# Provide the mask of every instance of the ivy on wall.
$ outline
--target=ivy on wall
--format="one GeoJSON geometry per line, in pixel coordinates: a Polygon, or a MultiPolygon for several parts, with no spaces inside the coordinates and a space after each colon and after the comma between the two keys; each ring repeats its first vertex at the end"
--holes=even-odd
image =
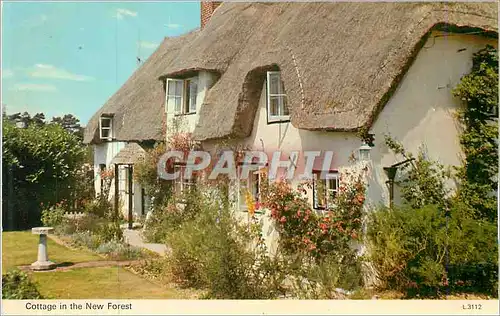
{"type": "Polygon", "coordinates": [[[464,125],[464,130],[460,137],[460,142],[465,156],[463,165],[457,169],[457,175],[461,183],[458,192],[459,199],[466,202],[472,211],[474,217],[493,221],[497,221],[497,196],[496,192],[498,187],[498,122],[498,51],[490,45],[474,54],[472,71],[468,75],[464,76],[459,84],[453,91],[454,95],[460,98],[465,102],[465,107],[459,111],[459,119],[464,125]]]}

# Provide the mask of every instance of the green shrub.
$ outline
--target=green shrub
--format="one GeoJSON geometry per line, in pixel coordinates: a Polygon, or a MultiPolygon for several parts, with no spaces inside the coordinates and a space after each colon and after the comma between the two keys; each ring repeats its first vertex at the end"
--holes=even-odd
{"type": "Polygon", "coordinates": [[[43,299],[36,286],[29,278],[27,274],[18,270],[12,270],[2,276],[2,299],[43,299]]]}
{"type": "Polygon", "coordinates": [[[102,218],[114,219],[115,212],[114,212],[112,203],[107,199],[105,195],[99,195],[98,197],[85,204],[83,211],[85,213],[102,218]]]}
{"type": "Polygon", "coordinates": [[[379,281],[378,287],[385,289],[394,289],[406,292],[410,295],[420,294],[429,295],[436,295],[446,290],[465,290],[479,292],[488,292],[495,296],[497,280],[497,260],[498,254],[496,227],[492,223],[463,218],[461,212],[456,208],[452,207],[448,218],[443,210],[435,206],[430,205],[418,209],[406,208],[380,209],[370,215],[367,234],[367,243],[369,250],[369,259],[377,272],[379,281]],[[481,277],[469,272],[476,267],[481,267],[481,277]]]}
{"type": "Polygon", "coordinates": [[[122,241],[123,239],[123,232],[118,223],[114,222],[109,222],[104,220],[99,223],[93,231],[96,234],[105,242],[114,241],[122,241]]]}
{"type": "Polygon", "coordinates": [[[199,213],[203,207],[203,198],[200,191],[194,190],[174,199],[170,199],[165,205],[154,210],[150,218],[146,221],[143,235],[146,241],[154,243],[164,243],[169,233],[181,227],[182,224],[191,220],[199,213]]]}
{"type": "Polygon", "coordinates": [[[66,211],[60,203],[56,204],[56,205],[42,211],[41,220],[42,220],[42,224],[47,227],[56,227],[62,224],[64,217],[64,215],[66,211]]]}
{"type": "Polygon", "coordinates": [[[228,210],[221,210],[218,206],[205,202],[205,206],[193,220],[182,224],[181,228],[170,233],[166,239],[172,250],[169,264],[174,280],[184,285],[207,289],[207,297],[223,299],[264,299],[277,298],[282,292],[282,284],[285,277],[283,266],[277,259],[269,257],[259,241],[257,248],[252,246],[256,242],[254,230],[248,230],[248,226],[241,226],[228,210]]]}

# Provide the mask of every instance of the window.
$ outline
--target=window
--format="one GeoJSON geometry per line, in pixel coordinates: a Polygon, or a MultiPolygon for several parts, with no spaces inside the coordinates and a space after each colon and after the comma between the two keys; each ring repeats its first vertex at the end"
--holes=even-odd
{"type": "Polygon", "coordinates": [[[189,114],[196,113],[196,107],[198,90],[197,77],[186,79],[167,79],[167,112],[172,112],[176,114],[189,114]]]}
{"type": "Polygon", "coordinates": [[[280,72],[276,71],[267,72],[267,102],[268,122],[272,122],[289,121],[289,111],[285,92],[283,82],[281,78],[280,72]]]}
{"type": "Polygon", "coordinates": [[[100,139],[112,140],[112,128],[113,118],[110,116],[101,116],[100,119],[100,139]]]}
{"type": "MultiPolygon", "coordinates": [[[[238,203],[240,211],[247,211],[248,207],[247,202],[247,194],[249,193],[252,198],[254,203],[260,202],[260,193],[262,182],[265,178],[262,175],[264,170],[262,166],[258,168],[260,169],[256,170],[250,172],[247,179],[240,179],[238,183],[238,203]]],[[[260,211],[256,209],[256,213],[260,211]]]]}
{"type": "Polygon", "coordinates": [[[186,179],[184,175],[184,174],[186,167],[185,165],[174,165],[174,172],[179,172],[179,177],[177,177],[174,181],[174,189],[177,194],[181,194],[185,192],[193,190],[195,187],[195,175],[192,176],[191,179],[186,179]]]}
{"type": "Polygon", "coordinates": [[[333,172],[326,174],[325,179],[320,179],[320,173],[316,172],[313,175],[313,205],[314,209],[327,209],[335,207],[335,199],[338,193],[339,185],[339,177],[337,172],[333,172]]]}

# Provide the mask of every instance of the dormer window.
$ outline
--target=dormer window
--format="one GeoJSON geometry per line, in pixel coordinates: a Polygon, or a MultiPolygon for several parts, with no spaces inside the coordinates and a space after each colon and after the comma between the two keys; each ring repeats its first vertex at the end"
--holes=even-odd
{"type": "Polygon", "coordinates": [[[198,90],[197,77],[194,77],[186,79],[167,79],[167,112],[172,112],[177,115],[190,114],[196,113],[196,107],[198,90]]]}
{"type": "Polygon", "coordinates": [[[283,82],[281,79],[281,75],[279,71],[268,71],[267,74],[267,104],[268,122],[281,122],[290,120],[288,105],[283,82]]]}
{"type": "Polygon", "coordinates": [[[113,129],[112,131],[113,125],[113,117],[104,115],[100,117],[100,129],[99,127],[100,133],[100,139],[105,140],[112,140],[113,134],[113,129]]]}

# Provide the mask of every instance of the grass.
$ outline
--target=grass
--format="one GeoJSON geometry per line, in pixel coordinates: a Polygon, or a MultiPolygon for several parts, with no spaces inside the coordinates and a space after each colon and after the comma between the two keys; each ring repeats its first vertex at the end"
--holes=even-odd
{"type": "MultiPolygon", "coordinates": [[[[37,257],[39,236],[31,234],[31,231],[23,231],[19,232],[2,232],[2,273],[4,273],[11,269],[21,265],[28,265],[36,261],[37,257]]],[[[56,243],[48,238],[48,252],[49,260],[56,263],[71,262],[75,263],[80,262],[102,260],[102,258],[86,250],[73,251],[56,243]]]]}
{"type": "MultiPolygon", "coordinates": [[[[104,267],[80,268],[66,270],[39,272],[29,272],[30,278],[35,281],[38,289],[44,298],[61,299],[104,299],[108,298],[119,299],[194,299],[198,297],[198,292],[188,289],[180,289],[167,282],[165,286],[146,280],[138,275],[116,266],[104,267]]],[[[29,231],[21,232],[2,232],[2,274],[20,265],[28,265],[35,261],[37,257],[38,236],[33,234],[29,231]]],[[[81,262],[103,260],[103,258],[86,250],[75,250],[69,249],[48,239],[48,251],[50,260],[57,263],[69,262],[76,263],[81,262]]]]}
{"type": "Polygon", "coordinates": [[[189,298],[192,294],[188,291],[181,290],[174,288],[166,288],[150,282],[136,275],[118,267],[101,267],[97,268],[85,268],[56,272],[46,272],[32,273],[32,279],[37,283],[37,287],[42,295],[47,298],[68,299],[104,299],[108,298],[119,299],[180,299],[189,298]]]}

